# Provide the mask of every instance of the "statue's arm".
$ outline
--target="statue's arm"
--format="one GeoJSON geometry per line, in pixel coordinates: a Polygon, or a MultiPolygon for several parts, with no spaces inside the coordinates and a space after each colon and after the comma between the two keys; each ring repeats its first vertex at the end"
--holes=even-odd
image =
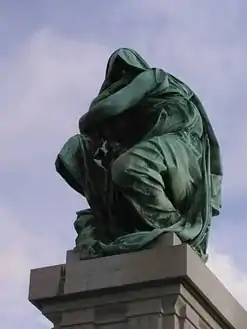
{"type": "Polygon", "coordinates": [[[168,86],[167,74],[163,70],[159,69],[150,69],[140,74],[134,79],[126,86],[110,96],[102,100],[95,104],[91,107],[89,112],[84,116],[82,121],[80,121],[80,131],[82,131],[87,127],[99,123],[99,122],[120,114],[126,110],[136,106],[139,103],[145,98],[145,96],[154,90],[162,83],[167,83],[167,88],[168,86]]]}

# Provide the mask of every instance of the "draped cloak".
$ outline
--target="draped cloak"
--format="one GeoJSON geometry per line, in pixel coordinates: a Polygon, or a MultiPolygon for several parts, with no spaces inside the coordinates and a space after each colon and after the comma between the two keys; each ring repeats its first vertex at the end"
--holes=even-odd
{"type": "Polygon", "coordinates": [[[69,185],[87,199],[91,209],[78,212],[75,227],[78,234],[76,244],[88,251],[88,257],[134,251],[150,246],[162,233],[175,232],[183,242],[189,243],[205,261],[207,257],[206,253],[209,233],[212,217],[218,215],[221,207],[221,191],[222,171],[219,145],[213,129],[202,104],[196,94],[184,83],[177,78],[161,69],[152,68],[133,50],[121,47],[111,55],[107,65],[105,80],[97,97],[93,100],[87,113],[83,115],[79,121],[80,133],[70,138],[65,144],[56,160],[56,169],[69,185]],[[128,121],[138,106],[139,121],[147,123],[145,133],[135,143],[128,147],[124,147],[116,143],[112,146],[106,137],[102,137],[99,132],[106,122],[120,118],[125,123],[124,113],[128,113],[128,121]]]}

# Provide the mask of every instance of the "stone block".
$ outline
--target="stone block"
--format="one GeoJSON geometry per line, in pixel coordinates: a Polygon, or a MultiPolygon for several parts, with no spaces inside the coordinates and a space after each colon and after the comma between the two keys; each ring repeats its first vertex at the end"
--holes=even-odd
{"type": "Polygon", "coordinates": [[[31,271],[29,299],[53,324],[55,329],[123,329],[149,328],[156,329],[247,329],[247,313],[188,245],[183,243],[173,234],[166,234],[158,240],[152,248],[134,253],[124,254],[89,260],[80,260],[80,255],[68,250],[66,264],[37,269],[31,271]]]}

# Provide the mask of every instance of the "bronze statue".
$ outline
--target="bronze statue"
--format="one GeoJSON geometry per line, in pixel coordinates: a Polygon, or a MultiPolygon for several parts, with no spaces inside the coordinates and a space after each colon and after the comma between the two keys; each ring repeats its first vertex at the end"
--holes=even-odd
{"type": "Polygon", "coordinates": [[[212,217],[218,215],[221,205],[221,190],[222,172],[219,145],[207,115],[199,99],[188,86],[175,77],[161,69],[152,68],[133,50],[122,48],[112,54],[107,65],[105,80],[98,95],[92,102],[87,113],[80,118],[79,125],[80,133],[70,138],[59,153],[56,162],[56,169],[69,185],[87,199],[90,209],[78,212],[75,227],[77,232],[76,249],[83,251],[84,257],[88,258],[134,251],[150,247],[159,236],[167,232],[175,232],[183,242],[190,244],[203,260],[207,259],[207,250],[208,236],[212,217]]]}

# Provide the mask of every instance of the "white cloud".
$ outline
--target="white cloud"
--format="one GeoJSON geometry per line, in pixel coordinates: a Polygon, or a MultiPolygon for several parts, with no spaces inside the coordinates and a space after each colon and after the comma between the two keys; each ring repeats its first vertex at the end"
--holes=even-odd
{"type": "Polygon", "coordinates": [[[0,274],[0,307],[1,321],[6,329],[13,329],[15,323],[24,323],[26,325],[45,324],[48,328],[50,325],[38,311],[37,312],[28,301],[29,272],[31,268],[46,266],[58,263],[63,263],[65,256],[61,241],[57,240],[57,236],[53,237],[49,234],[44,235],[42,233],[38,236],[33,236],[32,232],[20,225],[20,218],[10,212],[0,205],[1,230],[0,233],[0,257],[1,261],[0,274]]]}
{"type": "Polygon", "coordinates": [[[107,58],[109,53],[108,48],[89,41],[82,42],[72,39],[64,38],[49,30],[42,30],[32,36],[28,43],[24,45],[14,56],[7,59],[0,59],[1,76],[0,85],[1,94],[0,105],[0,137],[1,148],[5,156],[0,160],[10,163],[19,163],[25,161],[24,155],[29,149],[35,155],[46,151],[47,143],[51,144],[60,137],[58,151],[67,135],[77,133],[77,118],[85,112],[91,99],[98,89],[103,78],[107,58]],[[22,148],[16,147],[18,139],[18,145],[22,144],[22,148]]]}
{"type": "Polygon", "coordinates": [[[210,252],[210,256],[208,266],[212,271],[225,286],[247,311],[247,272],[240,271],[237,265],[231,257],[223,253],[219,253],[214,247],[210,252]]]}

